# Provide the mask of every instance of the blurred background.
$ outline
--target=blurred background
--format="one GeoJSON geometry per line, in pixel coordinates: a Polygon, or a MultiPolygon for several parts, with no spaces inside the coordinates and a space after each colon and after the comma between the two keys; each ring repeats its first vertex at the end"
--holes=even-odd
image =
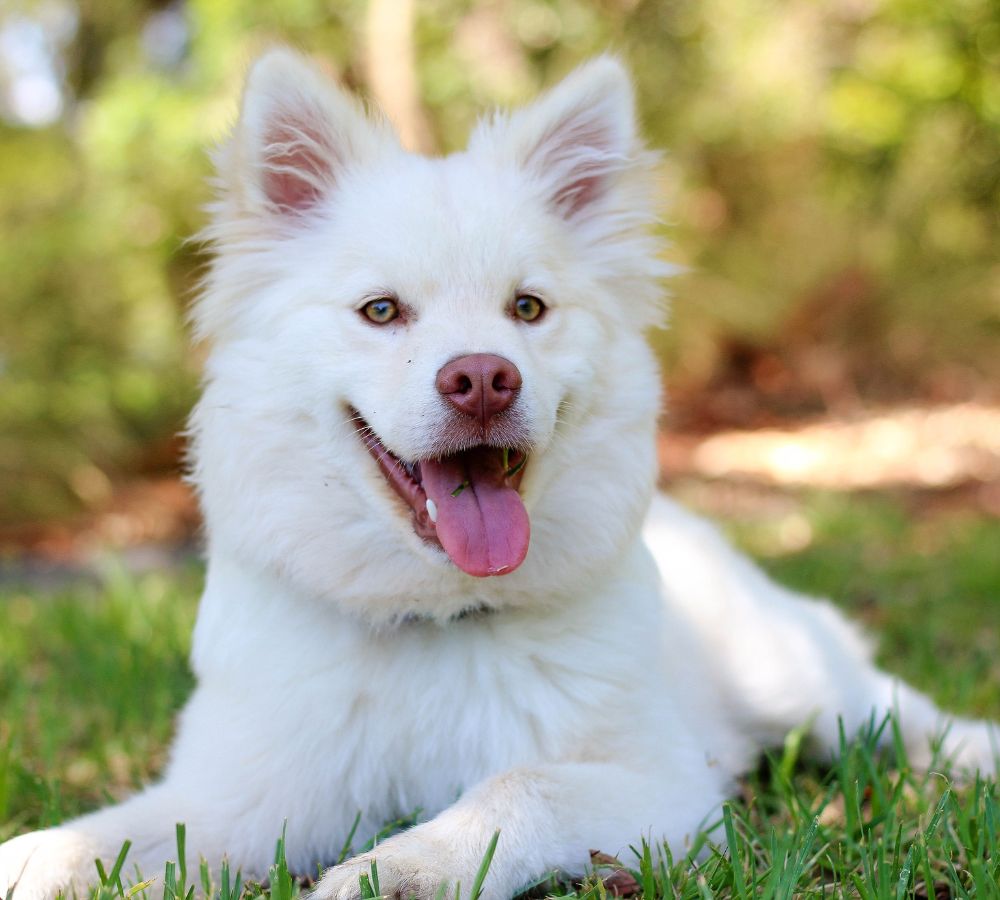
{"type": "Polygon", "coordinates": [[[0,21],[0,561],[20,579],[54,565],[81,565],[109,547],[141,563],[143,548],[192,547],[198,514],[179,478],[184,418],[195,397],[200,357],[188,338],[184,312],[207,258],[190,238],[205,222],[207,150],[232,123],[243,73],[256,52],[275,39],[320,56],[339,79],[382,104],[412,147],[438,153],[460,148],[477,115],[491,106],[523,103],[595,52],[620,52],[634,72],[644,133],[664,154],[661,183],[672,259],[687,270],[672,283],[672,328],[652,337],[663,357],[669,397],[662,454],[665,479],[694,504],[724,517],[747,513],[771,522],[748,539],[758,553],[794,553],[810,545],[817,526],[801,492],[889,498],[889,519],[945,508],[984,520],[1000,514],[1000,10],[995,0],[467,0],[173,0],[2,0],[0,21]]]}

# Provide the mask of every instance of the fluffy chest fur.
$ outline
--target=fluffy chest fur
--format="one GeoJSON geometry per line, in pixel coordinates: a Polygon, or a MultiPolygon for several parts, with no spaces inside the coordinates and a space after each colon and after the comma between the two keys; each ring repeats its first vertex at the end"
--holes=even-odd
{"type": "Polygon", "coordinates": [[[722,784],[731,770],[711,762],[724,732],[698,701],[698,648],[667,625],[651,559],[639,544],[585,595],[537,597],[535,608],[471,613],[452,621],[416,620],[380,627],[311,600],[223,558],[213,560],[196,632],[193,658],[200,689],[185,712],[169,778],[206,797],[231,783],[215,768],[217,759],[240,774],[244,789],[216,800],[233,817],[266,812],[272,821],[288,817],[293,846],[302,859],[328,858],[339,849],[357,813],[362,812],[361,834],[409,814],[434,815],[493,773],[550,765],[560,760],[594,765],[622,755],[637,764],[671,762],[681,772],[693,764],[710,780],[722,784]],[[240,728],[217,735],[215,751],[207,758],[202,742],[224,706],[239,715],[240,728]],[[669,669],[676,673],[678,693],[662,691],[669,669]],[[291,782],[274,781],[274,770],[290,772],[291,782]]]}

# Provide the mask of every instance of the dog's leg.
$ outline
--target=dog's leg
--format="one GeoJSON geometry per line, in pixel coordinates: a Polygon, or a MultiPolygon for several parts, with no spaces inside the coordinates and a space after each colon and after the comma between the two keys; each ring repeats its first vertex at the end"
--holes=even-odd
{"type": "Polygon", "coordinates": [[[371,851],[328,870],[313,895],[318,900],[355,900],[361,896],[359,880],[375,862],[382,897],[432,899],[442,884],[451,886],[445,896],[453,896],[459,881],[463,897],[469,892],[494,831],[500,830],[495,856],[484,884],[484,897],[506,900],[532,878],[558,868],[562,873],[581,874],[588,866],[590,849],[619,854],[625,862],[632,856],[629,847],[645,836],[656,845],[664,839],[679,855],[725,796],[726,788],[720,775],[703,766],[699,772],[676,770],[667,773],[661,761],[658,773],[636,766],[605,763],[567,763],[512,770],[483,782],[433,819],[386,840],[371,851]]]}
{"type": "Polygon", "coordinates": [[[196,872],[201,858],[205,858],[214,872],[227,854],[234,872],[241,868],[244,877],[263,877],[274,854],[275,841],[281,835],[283,820],[289,819],[289,838],[308,856],[309,848],[299,824],[296,801],[283,787],[280,755],[260,751],[264,738],[251,739],[247,729],[219,727],[218,709],[227,712],[234,722],[254,714],[236,706],[239,694],[222,694],[211,684],[198,686],[182,714],[165,779],[121,803],[44,830],[22,835],[0,846],[0,898],[16,883],[16,900],[46,900],[60,891],[86,896],[86,888],[97,882],[96,858],[109,870],[126,839],[131,845],[122,875],[134,881],[137,866],[143,877],[162,877],[166,860],[178,861],[176,825],[183,822],[186,829],[186,854],[189,871],[196,872]]]}
{"type": "Polygon", "coordinates": [[[999,734],[991,724],[946,715],[925,695],[874,666],[870,644],[854,625],[830,604],[796,594],[773,583],[757,566],[731,548],[712,526],[661,496],[654,502],[644,534],[657,562],[667,591],[668,616],[676,617],[678,627],[693,629],[704,646],[717,686],[738,726],[762,745],[780,743],[787,731],[811,721],[813,734],[829,753],[837,751],[840,720],[849,736],[892,711],[897,715],[911,763],[924,768],[932,762],[931,743],[942,736],[941,755],[960,769],[994,772],[999,734]]]}
{"type": "Polygon", "coordinates": [[[13,886],[17,900],[41,900],[55,896],[60,891],[85,895],[88,887],[96,884],[98,875],[95,860],[100,859],[108,871],[125,839],[132,841],[133,847],[129,854],[126,874],[134,872],[133,863],[138,861],[145,875],[161,874],[163,861],[177,856],[168,843],[174,820],[168,811],[169,803],[163,787],[155,787],[123,803],[52,828],[22,835],[0,845],[0,896],[13,886]],[[160,871],[149,871],[145,865],[155,857],[160,871]]]}
{"type": "Polygon", "coordinates": [[[187,855],[189,872],[196,872],[200,858],[205,857],[216,871],[225,849],[226,836],[220,829],[230,830],[222,814],[212,818],[210,810],[197,808],[198,796],[174,789],[168,782],[150,788],[122,803],[73,820],[56,827],[19,836],[0,846],[0,898],[14,886],[16,900],[47,900],[60,892],[86,896],[87,888],[98,883],[95,860],[100,859],[108,872],[126,839],[132,842],[123,872],[123,882],[127,884],[136,878],[136,866],[145,878],[162,876],[166,860],[177,860],[176,823],[185,822],[187,855]]]}

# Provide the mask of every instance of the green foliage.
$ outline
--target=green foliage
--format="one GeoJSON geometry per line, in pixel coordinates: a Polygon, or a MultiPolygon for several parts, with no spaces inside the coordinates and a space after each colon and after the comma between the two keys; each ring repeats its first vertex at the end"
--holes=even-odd
{"type": "Polygon", "coordinates": [[[42,597],[6,588],[0,595],[0,841],[25,828],[49,825],[104,802],[108,792],[124,794],[147,782],[163,760],[162,753],[172,730],[172,716],[193,685],[186,661],[195,608],[197,578],[193,573],[176,579],[153,575],[138,582],[110,571],[103,586],[79,586],[42,597]]]}
{"type": "MultiPolygon", "coordinates": [[[[996,371],[995,334],[1000,318],[1000,272],[996,265],[1000,139],[1000,9],[993,0],[882,0],[876,3],[656,0],[595,4],[574,0],[506,0],[502,3],[426,0],[418,3],[414,36],[419,82],[430,132],[441,150],[455,149],[483,107],[524,101],[589,55],[611,48],[624,54],[636,74],[644,130],[654,145],[670,149],[662,170],[678,260],[690,268],[675,284],[674,331],[658,340],[683,381],[703,382],[719,364],[720,337],[740,338],[774,349],[809,388],[824,391],[831,365],[862,390],[940,390],[996,371]]],[[[204,224],[208,148],[233,118],[242,73],[251,55],[268,42],[281,39],[323,56],[349,84],[366,89],[366,3],[295,0],[266,4],[242,0],[190,0],[180,7],[187,30],[177,55],[165,54],[156,29],[163,3],[19,0],[0,11],[0,29],[58,8],[70,9],[77,24],[57,56],[65,74],[66,111],[58,122],[40,130],[0,123],[0,437],[0,521],[55,514],[103,499],[109,477],[148,463],[151,448],[178,429],[193,397],[196,365],[187,346],[182,314],[205,258],[187,238],[204,224]]]]}

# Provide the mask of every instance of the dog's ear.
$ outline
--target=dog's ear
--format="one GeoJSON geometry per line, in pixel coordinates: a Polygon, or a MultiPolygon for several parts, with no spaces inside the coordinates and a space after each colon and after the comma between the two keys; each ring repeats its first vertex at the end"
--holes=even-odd
{"type": "Polygon", "coordinates": [[[389,128],[381,121],[370,119],[357,101],[340,89],[304,57],[282,47],[266,52],[250,69],[243,95],[240,118],[228,149],[236,157],[220,160],[220,174],[225,181],[237,174],[241,197],[252,213],[264,211],[280,216],[297,216],[311,209],[335,188],[339,173],[354,162],[367,158],[396,141],[389,128]]]}
{"type": "Polygon", "coordinates": [[[513,154],[515,162],[538,179],[549,201],[558,212],[568,219],[583,215],[602,200],[614,184],[618,173],[630,166],[639,152],[635,131],[633,91],[628,74],[618,59],[603,55],[583,65],[543,97],[507,118],[500,118],[486,124],[474,135],[472,146],[488,142],[496,148],[513,154]]]}

